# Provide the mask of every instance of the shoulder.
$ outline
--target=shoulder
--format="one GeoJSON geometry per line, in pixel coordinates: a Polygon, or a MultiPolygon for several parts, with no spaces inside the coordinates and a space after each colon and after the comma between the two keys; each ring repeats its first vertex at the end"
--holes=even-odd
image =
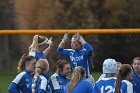
{"type": "Polygon", "coordinates": [[[44,76],[40,75],[39,77],[41,80],[40,85],[40,89],[42,89],[46,91],[47,84],[47,80],[44,76]]]}
{"type": "Polygon", "coordinates": [[[26,74],[26,72],[22,71],[24,72],[19,73],[16,77],[12,82],[16,83],[17,84],[26,74]]]}
{"type": "Polygon", "coordinates": [[[44,76],[40,75],[39,78],[41,79],[41,83],[46,84],[47,84],[47,80],[44,76]]]}
{"type": "Polygon", "coordinates": [[[117,78],[115,77],[109,77],[107,78],[105,77],[100,79],[95,83],[98,83],[106,81],[116,81],[117,78]]]}
{"type": "Polygon", "coordinates": [[[132,83],[130,81],[126,80],[122,80],[122,83],[125,83],[128,87],[130,85],[131,87],[132,83]]]}
{"type": "Polygon", "coordinates": [[[88,86],[92,86],[91,83],[85,80],[81,80],[80,83],[81,85],[88,86]]]}
{"type": "Polygon", "coordinates": [[[55,73],[49,78],[54,79],[59,76],[57,73],[55,73]]]}

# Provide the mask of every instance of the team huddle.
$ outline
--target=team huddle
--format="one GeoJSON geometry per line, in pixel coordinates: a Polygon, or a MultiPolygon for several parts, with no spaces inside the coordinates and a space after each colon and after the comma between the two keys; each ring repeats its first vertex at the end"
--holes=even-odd
{"type": "Polygon", "coordinates": [[[140,93],[140,57],[135,57],[133,60],[131,65],[127,64],[122,64],[114,59],[110,58],[104,60],[102,70],[103,68],[103,74],[99,77],[98,81],[95,82],[91,72],[92,66],[91,60],[93,51],[94,50],[92,46],[88,43],[85,40],[79,33],[75,33],[72,37],[71,42],[71,49],[65,49],[65,47],[68,42],[68,33],[65,33],[60,43],[57,48],[57,53],[60,55],[65,57],[69,59],[70,60],[58,60],[56,66],[56,72],[50,76],[49,65],[50,62],[46,59],[47,55],[51,52],[51,48],[53,47],[53,43],[52,38],[49,39],[43,36],[36,35],[33,37],[33,41],[30,47],[29,48],[29,54],[23,54],[23,55],[19,61],[17,69],[19,74],[16,77],[11,83],[8,88],[9,93],[140,93]],[[72,71],[72,75],[70,79],[69,76],[72,71]]]}

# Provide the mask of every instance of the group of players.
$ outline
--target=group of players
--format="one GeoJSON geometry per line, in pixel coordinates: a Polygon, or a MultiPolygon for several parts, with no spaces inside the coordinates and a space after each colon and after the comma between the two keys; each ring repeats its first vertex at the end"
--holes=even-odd
{"type": "Polygon", "coordinates": [[[92,76],[91,69],[91,61],[93,50],[92,46],[86,42],[82,36],[78,33],[76,33],[72,36],[71,43],[71,49],[65,49],[65,45],[67,44],[68,40],[68,33],[65,33],[57,49],[58,54],[65,57],[69,59],[69,61],[65,60],[58,60],[56,68],[56,71],[50,78],[49,73],[49,63],[47,59],[46,60],[47,55],[51,52],[51,48],[53,47],[53,43],[52,38],[49,39],[43,36],[37,35],[34,36],[33,41],[30,47],[29,48],[29,53],[28,55],[24,54],[19,61],[18,66],[18,73],[19,73],[16,77],[11,83],[8,88],[9,93],[140,93],[140,57],[138,57],[134,58],[132,63],[131,66],[128,64],[122,64],[120,68],[117,71],[117,63],[115,59],[109,58],[104,60],[103,65],[103,73],[99,79],[95,82],[92,76]],[[71,72],[72,72],[72,74],[71,78],[68,77],[71,72]]]}

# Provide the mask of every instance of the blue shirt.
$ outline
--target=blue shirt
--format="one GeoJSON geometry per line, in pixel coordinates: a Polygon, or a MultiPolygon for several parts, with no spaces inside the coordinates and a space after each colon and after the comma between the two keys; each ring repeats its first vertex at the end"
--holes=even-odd
{"type": "Polygon", "coordinates": [[[19,73],[9,86],[8,89],[9,92],[12,93],[22,93],[20,92],[25,93],[31,93],[32,78],[31,73],[29,71],[25,70],[23,72],[19,73]]]}
{"type": "Polygon", "coordinates": [[[46,59],[46,57],[44,53],[42,53],[44,52],[40,53],[34,51],[29,52],[29,55],[33,56],[33,58],[34,56],[37,61],[40,59],[46,59]]]}
{"type": "Polygon", "coordinates": [[[64,56],[70,59],[70,63],[72,68],[72,72],[76,66],[81,66],[85,68],[86,72],[86,76],[89,76],[91,73],[91,65],[90,61],[92,56],[93,49],[92,46],[87,43],[85,43],[82,48],[78,50],[68,49],[59,48],[58,46],[57,51],[61,56],[64,56]]]}
{"type": "MultiPolygon", "coordinates": [[[[72,93],[92,93],[93,92],[93,88],[92,84],[85,80],[81,80],[73,89],[71,92],[72,93]]],[[[68,83],[64,91],[64,93],[67,93],[69,85],[68,83]]],[[[97,93],[97,92],[96,91],[96,93],[97,93]]]]}
{"type": "Polygon", "coordinates": [[[105,77],[107,78],[102,78],[96,82],[93,90],[93,93],[113,93],[113,89],[115,88],[116,77],[105,77]]]}
{"type": "Polygon", "coordinates": [[[122,80],[120,90],[121,88],[121,93],[133,93],[133,87],[132,83],[127,80],[122,80]]]}
{"type": "Polygon", "coordinates": [[[133,71],[132,70],[133,83],[134,93],[140,93],[140,77],[136,75],[137,74],[133,71]]]}
{"type": "MultiPolygon", "coordinates": [[[[49,90],[49,86],[46,78],[42,75],[40,75],[37,81],[36,93],[50,93],[49,90]]],[[[34,84],[34,77],[33,79],[33,83],[32,84],[34,84]]],[[[33,86],[34,85],[32,85],[32,86],[33,86]]]]}
{"type": "Polygon", "coordinates": [[[69,78],[59,73],[57,73],[53,74],[50,78],[50,82],[49,82],[52,92],[53,93],[64,93],[64,88],[65,88],[67,84],[70,80],[69,78]]]}

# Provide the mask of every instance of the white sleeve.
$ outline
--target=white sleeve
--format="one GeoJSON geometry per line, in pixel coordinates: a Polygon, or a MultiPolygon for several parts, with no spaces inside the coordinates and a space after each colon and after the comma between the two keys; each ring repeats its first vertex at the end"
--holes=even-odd
{"type": "Polygon", "coordinates": [[[51,79],[53,87],[55,90],[58,89],[60,89],[60,86],[58,81],[56,77],[57,76],[59,76],[55,73],[56,74],[52,75],[50,79],[51,79]]]}
{"type": "Polygon", "coordinates": [[[40,89],[42,89],[46,91],[47,85],[47,79],[43,76],[40,75],[41,81],[40,89]]]}
{"type": "Polygon", "coordinates": [[[123,80],[122,82],[126,83],[127,87],[126,89],[127,93],[133,93],[133,84],[127,80],[123,80]]]}
{"type": "Polygon", "coordinates": [[[129,82],[127,84],[127,93],[133,93],[133,84],[129,82]]]}
{"type": "Polygon", "coordinates": [[[12,82],[16,83],[17,85],[26,72],[21,72],[21,73],[16,76],[16,77],[12,82]]]}

